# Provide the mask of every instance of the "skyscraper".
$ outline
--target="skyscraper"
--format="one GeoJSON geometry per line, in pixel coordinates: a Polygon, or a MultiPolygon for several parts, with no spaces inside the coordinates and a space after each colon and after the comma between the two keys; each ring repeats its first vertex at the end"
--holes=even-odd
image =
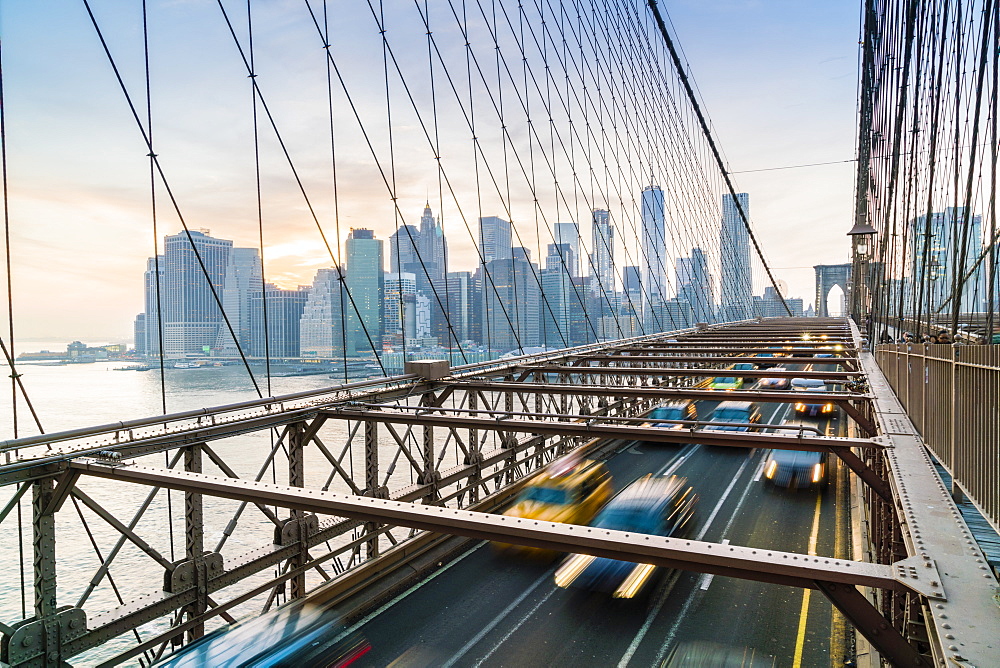
{"type": "Polygon", "coordinates": [[[383,241],[375,239],[372,230],[359,228],[351,230],[346,241],[347,287],[350,298],[349,303],[345,305],[347,312],[347,356],[379,354],[382,335],[381,323],[384,273],[383,268],[383,241]]]}
{"type": "Polygon", "coordinates": [[[344,354],[344,321],[342,316],[350,307],[336,268],[321,268],[316,272],[300,321],[300,356],[305,357],[330,358],[342,358],[344,354]]]}
{"type": "Polygon", "coordinates": [[[501,259],[510,259],[512,255],[512,245],[511,226],[510,222],[495,216],[481,217],[479,221],[479,248],[483,258],[482,262],[487,263],[501,259]]]}
{"type": "Polygon", "coordinates": [[[237,341],[245,354],[249,354],[251,335],[251,298],[253,294],[260,294],[262,283],[262,268],[258,248],[233,248],[229,256],[221,295],[224,309],[230,324],[236,336],[236,342],[224,322],[220,324],[215,346],[223,355],[234,356],[238,354],[237,341]]]}
{"type": "MultiPolygon", "coordinates": [[[[163,276],[165,261],[165,257],[161,255],[156,258],[148,258],[146,270],[144,274],[144,314],[143,333],[144,339],[141,346],[145,355],[160,355],[160,344],[159,340],[161,325],[159,310],[163,305],[165,286],[163,282],[163,276]],[[157,275],[158,275],[160,295],[157,294],[157,275]]],[[[140,348],[140,343],[137,339],[136,344],[137,353],[140,348]]]]}
{"type": "Polygon", "coordinates": [[[473,317],[473,281],[471,272],[464,271],[462,272],[449,272],[447,291],[449,318],[455,335],[441,342],[451,347],[455,344],[455,338],[459,342],[473,339],[472,325],[473,317]]]}
{"type": "Polygon", "coordinates": [[[725,321],[743,320],[751,317],[752,302],[752,281],[750,260],[749,235],[735,203],[738,201],[745,215],[749,217],[749,197],[747,193],[738,193],[736,200],[729,194],[722,195],[722,204],[723,212],[720,238],[721,258],[721,303],[720,320],[725,321]]]}
{"type": "Polygon", "coordinates": [[[250,354],[257,357],[282,358],[296,358],[300,356],[300,322],[309,293],[309,287],[301,286],[291,290],[282,289],[271,283],[266,283],[262,290],[259,285],[250,298],[250,354]]]}
{"type": "Polygon", "coordinates": [[[384,339],[393,343],[403,343],[416,337],[416,324],[415,315],[417,284],[415,275],[411,273],[390,273],[385,276],[384,287],[384,308],[383,323],[384,339]]]}
{"type": "Polygon", "coordinates": [[[219,326],[223,319],[219,304],[233,241],[210,237],[207,230],[193,230],[164,238],[163,286],[161,297],[163,309],[164,350],[167,355],[182,355],[190,353],[208,353],[216,342],[219,326]]]}
{"type": "Polygon", "coordinates": [[[571,277],[575,277],[579,276],[580,243],[580,238],[578,226],[576,222],[558,222],[554,224],[554,240],[556,245],[568,245],[572,250],[572,259],[566,259],[566,266],[571,277]]]}
{"type": "Polygon", "coordinates": [[[642,279],[644,298],[644,320],[648,332],[663,328],[660,315],[662,305],[667,298],[665,269],[668,261],[666,257],[664,199],[663,191],[657,185],[650,185],[643,190],[641,202],[642,230],[640,265],[642,269],[642,279]]]}
{"type": "Polygon", "coordinates": [[[591,279],[591,290],[595,295],[601,292],[608,293],[613,293],[615,289],[614,258],[614,238],[615,230],[610,221],[609,211],[602,209],[594,209],[592,223],[592,237],[591,258],[589,272],[591,279]]]}
{"type": "Polygon", "coordinates": [[[538,268],[530,262],[530,255],[525,248],[512,249],[512,257],[490,261],[483,266],[485,276],[482,283],[482,318],[484,333],[484,342],[493,350],[504,352],[518,348],[539,345],[539,315],[540,291],[537,276],[538,268]]]}
{"type": "Polygon", "coordinates": [[[678,258],[676,269],[676,282],[678,294],[678,299],[686,301],[690,304],[695,322],[713,322],[715,305],[707,258],[702,248],[694,247],[691,252],[691,256],[678,258]]]}
{"type": "Polygon", "coordinates": [[[421,234],[417,227],[410,225],[402,225],[389,238],[389,249],[390,273],[411,272],[410,265],[420,268],[418,254],[421,244],[421,234]]]}
{"type": "Polygon", "coordinates": [[[433,215],[428,202],[420,220],[420,253],[425,265],[421,269],[403,267],[403,271],[407,271],[416,274],[418,291],[426,297],[430,312],[430,335],[435,336],[441,341],[445,341],[449,336],[448,331],[446,276],[447,272],[447,242],[440,222],[433,215]]]}
{"type": "Polygon", "coordinates": [[[926,316],[941,310],[951,313],[955,302],[949,301],[959,281],[968,275],[961,291],[960,312],[983,312],[986,299],[985,264],[972,271],[983,249],[982,225],[980,215],[970,214],[966,221],[966,209],[949,207],[943,212],[932,213],[929,221],[925,215],[911,221],[910,246],[911,285],[910,294],[914,309],[926,316]]]}

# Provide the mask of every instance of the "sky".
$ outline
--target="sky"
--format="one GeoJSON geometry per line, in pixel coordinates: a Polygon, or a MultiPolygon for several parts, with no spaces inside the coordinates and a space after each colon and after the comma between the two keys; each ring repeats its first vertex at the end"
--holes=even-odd
{"type": "MultiPolygon", "coordinates": [[[[154,246],[148,152],[81,0],[55,0],[45,3],[0,3],[14,316],[17,340],[129,341],[134,315],[142,310],[142,272],[154,246]]],[[[813,302],[813,265],[846,262],[853,198],[858,6],[848,2],[679,0],[662,2],[739,190],[750,193],[752,223],[776,276],[789,285],[788,295],[813,302]],[[778,170],[772,168],[825,162],[837,164],[778,170]]],[[[262,230],[267,279],[286,287],[309,283],[316,270],[338,256],[336,218],[342,240],[350,227],[371,226],[384,239],[398,222],[383,178],[395,184],[402,222],[415,223],[427,199],[444,212],[453,259],[475,265],[470,230],[477,215],[504,214],[496,196],[482,192],[477,206],[455,207],[426,171],[432,156],[417,118],[405,113],[406,94],[430,109],[428,82],[406,90],[393,83],[393,173],[376,170],[363,135],[349,130],[353,112],[366,119],[385,114],[381,43],[366,3],[331,3],[332,48],[353,98],[337,98],[339,200],[332,199],[329,139],[321,132],[328,124],[328,101],[321,41],[300,0],[254,0],[256,77],[269,109],[258,107],[262,230]],[[278,143],[268,124],[267,111],[277,120],[284,146],[278,143]],[[299,175],[296,182],[285,158],[286,149],[299,175]],[[316,220],[332,246],[327,251],[316,220]]],[[[257,246],[259,240],[251,98],[246,67],[215,2],[207,0],[150,0],[149,36],[154,146],[170,187],[156,185],[157,236],[178,232],[180,216],[193,229],[206,229],[241,246],[257,246]]],[[[146,115],[140,3],[92,0],[91,6],[142,122],[146,115]]],[[[443,156],[467,136],[459,109],[441,97],[437,107],[443,156]]],[[[387,34],[422,35],[411,2],[385,0],[387,34]]],[[[428,2],[447,59],[462,62],[459,35],[445,22],[447,2],[428,2]]],[[[448,177],[458,191],[474,192],[476,162],[453,156],[448,177]]],[[[403,36],[395,44],[416,82],[421,78],[416,57],[427,44],[403,36]]],[[[227,1],[236,34],[246,44],[245,3],[227,1]]],[[[586,197],[572,203],[553,197],[549,209],[586,207],[586,197]]],[[[390,149],[383,131],[368,139],[382,156],[390,149]]],[[[507,177],[514,199],[530,202],[531,195],[507,177]]],[[[531,219],[530,210],[510,211],[516,219],[531,219]]],[[[494,145],[493,164],[503,161],[494,145]]]]}

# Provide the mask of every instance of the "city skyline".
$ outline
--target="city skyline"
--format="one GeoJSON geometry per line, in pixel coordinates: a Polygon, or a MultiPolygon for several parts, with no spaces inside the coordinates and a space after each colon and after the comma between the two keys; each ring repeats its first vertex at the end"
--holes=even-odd
{"type": "MultiPolygon", "coordinates": [[[[62,337],[127,338],[133,324],[128,283],[153,252],[146,152],[124,112],[121,97],[85,16],[73,11],[54,19],[33,3],[6,3],[2,8],[8,125],[15,319],[18,338],[62,337]],[[77,67],[65,77],[46,58],[67,48],[78,54],[77,67]],[[50,110],[72,99],[89,101],[73,105],[77,115],[55,121],[50,110]]],[[[206,7],[184,7],[197,15],[182,21],[180,7],[152,2],[160,41],[152,62],[156,69],[153,116],[160,152],[187,224],[249,245],[263,235],[264,271],[270,281],[286,289],[310,281],[317,268],[343,263],[345,237],[349,227],[372,227],[383,240],[395,229],[393,201],[402,213],[399,223],[419,227],[421,206],[428,200],[444,222],[452,258],[470,258],[467,270],[475,267],[474,239],[465,231],[483,214],[513,219],[524,234],[542,214],[549,216],[542,228],[555,223],[550,192],[540,215],[526,189],[514,183],[508,203],[500,202],[496,193],[484,192],[481,206],[472,203],[477,184],[467,174],[450,170],[462,206],[428,174],[414,150],[424,139],[399,131],[396,190],[389,194],[374,169],[353,164],[339,174],[342,196],[337,217],[319,161],[304,159],[304,152],[322,142],[304,128],[286,137],[331,248],[329,252],[280,161],[263,167],[262,183],[265,199],[262,230],[258,230],[252,166],[238,137],[248,137],[243,105],[246,79],[231,58],[232,44],[211,42],[220,17],[206,7]],[[184,85],[172,89],[166,57],[176,58],[184,85]],[[185,104],[200,99],[196,122],[189,122],[185,104]],[[189,45],[174,54],[164,44],[189,45]]],[[[733,171],[853,158],[856,16],[852,8],[730,5],[683,1],[671,7],[670,18],[733,171]],[[732,71],[733,53],[767,66],[732,71]],[[784,35],[783,39],[762,39],[754,35],[784,35]]],[[[786,268],[846,259],[852,171],[851,165],[739,175],[741,190],[755,192],[755,226],[779,278],[787,280],[796,294],[810,294],[811,270],[786,268]],[[809,227],[800,234],[787,234],[805,221],[809,227]]],[[[288,59],[298,67],[290,89],[281,87],[272,67],[259,79],[266,92],[302,108],[326,108],[322,61],[288,59]]],[[[266,49],[284,44],[277,29],[302,29],[304,50],[312,57],[308,17],[263,5],[256,7],[262,68],[266,49]]],[[[127,32],[142,17],[132,8],[105,16],[116,53],[135,54],[134,34],[127,32]]],[[[620,223],[623,213],[638,218],[638,193],[629,191],[623,201],[590,201],[573,216],[585,234],[590,208],[605,207],[620,223]]],[[[367,149],[352,137],[342,138],[341,154],[367,156],[367,149]]],[[[161,210],[160,233],[178,228],[174,213],[161,210]]],[[[373,67],[381,55],[364,45],[356,52],[373,67]]],[[[286,124],[305,119],[282,106],[277,110],[286,124]]],[[[348,52],[359,38],[347,33],[337,47],[348,52]]],[[[273,137],[263,137],[262,152],[274,157],[273,137]]],[[[130,85],[137,75],[134,58],[125,64],[130,85]]],[[[615,243],[623,248],[635,241],[619,233],[615,243]]],[[[442,140],[451,140],[458,128],[445,128],[442,140]]],[[[635,250],[623,264],[639,265],[635,250]]],[[[580,253],[580,276],[590,275],[580,253]]],[[[458,119],[458,111],[451,106],[441,112],[458,119]]]]}

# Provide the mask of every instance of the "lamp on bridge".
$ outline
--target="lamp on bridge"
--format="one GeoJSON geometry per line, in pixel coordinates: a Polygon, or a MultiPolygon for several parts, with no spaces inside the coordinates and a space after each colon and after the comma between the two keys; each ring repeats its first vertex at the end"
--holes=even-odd
{"type": "MultiPolygon", "coordinates": [[[[868,223],[864,215],[859,215],[854,225],[847,235],[852,237],[853,252],[850,297],[849,302],[852,314],[857,322],[862,323],[861,318],[870,313],[869,270],[867,261],[871,248],[871,242],[878,231],[868,223]]],[[[872,323],[867,319],[868,326],[864,328],[870,331],[872,323]]],[[[870,337],[872,332],[867,330],[866,334],[870,337]]]]}

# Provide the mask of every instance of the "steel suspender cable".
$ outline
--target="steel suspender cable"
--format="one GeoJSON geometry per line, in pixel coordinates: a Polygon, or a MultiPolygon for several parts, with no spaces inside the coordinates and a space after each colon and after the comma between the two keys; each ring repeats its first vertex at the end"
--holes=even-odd
{"type": "Polygon", "coordinates": [[[728,190],[733,199],[741,220],[747,232],[756,252],[762,263],[770,282],[789,316],[792,314],[779,289],[764,256],[731,180],[726,165],[719,152],[713,136],[690,84],[689,80],[661,16],[656,0],[647,0],[648,5],[652,12],[668,50],[689,101],[695,112],[703,132],[725,181],[728,190]]]}

